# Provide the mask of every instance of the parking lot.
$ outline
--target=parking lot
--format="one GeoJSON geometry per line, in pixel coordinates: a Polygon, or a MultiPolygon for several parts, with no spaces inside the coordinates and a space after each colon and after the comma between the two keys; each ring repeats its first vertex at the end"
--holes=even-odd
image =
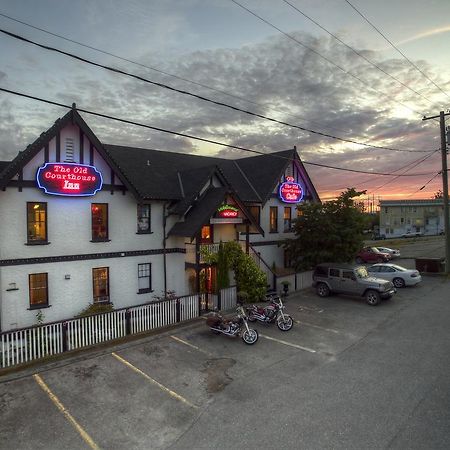
{"type": "MultiPolygon", "coordinates": [[[[448,296],[448,282],[440,278],[426,277],[420,286],[400,290],[393,300],[385,301],[377,307],[370,307],[362,300],[343,296],[319,298],[309,289],[288,297],[287,308],[296,321],[293,330],[283,333],[274,326],[256,325],[261,337],[254,346],[245,345],[242,340],[213,335],[202,320],[158,335],[14,374],[0,379],[0,449],[85,449],[234,448],[241,446],[252,448],[324,448],[389,448],[421,448],[395,446],[405,424],[405,418],[416,412],[418,403],[426,401],[419,394],[421,388],[428,391],[432,388],[426,381],[429,361],[413,362],[431,346],[423,341],[437,338],[443,313],[448,315],[448,305],[433,318],[433,330],[428,324],[411,337],[410,327],[425,321],[433,302],[442,303],[444,294],[448,296]],[[374,407],[385,409],[385,402],[389,402],[389,408],[371,424],[360,422],[374,407]],[[410,374],[412,369],[415,376],[405,385],[395,387],[395,382],[410,374]],[[385,338],[399,332],[396,352],[385,338]],[[374,386],[364,392],[371,383],[357,374],[373,375],[374,386]],[[379,383],[384,376],[382,369],[390,369],[389,383],[379,383]],[[354,429],[348,418],[353,416],[358,426],[354,429]],[[279,432],[283,434],[283,444],[277,444],[279,432]],[[336,416],[332,409],[338,405],[341,412],[336,416]],[[400,371],[394,370],[400,360],[403,364],[400,371]],[[393,395],[401,407],[391,403],[393,395]],[[255,439],[256,430],[264,440],[255,439]],[[407,356],[412,348],[415,355],[407,356]]],[[[433,357],[440,361],[442,371],[448,371],[448,358],[440,355],[441,344],[433,343],[433,357]]],[[[448,443],[448,432],[443,432],[448,443]]]]}

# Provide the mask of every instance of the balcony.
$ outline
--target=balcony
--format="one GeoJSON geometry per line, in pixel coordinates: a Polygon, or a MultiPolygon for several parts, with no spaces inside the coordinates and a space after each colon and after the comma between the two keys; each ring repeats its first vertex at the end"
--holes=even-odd
{"type": "MultiPolygon", "coordinates": [[[[210,255],[218,254],[220,243],[209,243],[207,244],[200,244],[200,248],[199,263],[202,264],[209,264],[211,263],[210,259],[210,255]]],[[[196,264],[196,253],[195,255],[196,247],[195,243],[192,244],[186,243],[186,263],[196,264]]],[[[241,247],[245,252],[245,242],[239,241],[241,247]]]]}

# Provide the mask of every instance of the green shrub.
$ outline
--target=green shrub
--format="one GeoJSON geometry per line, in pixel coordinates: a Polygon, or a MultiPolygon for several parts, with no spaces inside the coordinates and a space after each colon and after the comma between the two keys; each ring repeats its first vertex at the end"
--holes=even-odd
{"type": "Polygon", "coordinates": [[[84,309],[77,315],[75,317],[79,318],[102,313],[111,312],[115,309],[112,303],[95,303],[89,305],[84,309]]]}

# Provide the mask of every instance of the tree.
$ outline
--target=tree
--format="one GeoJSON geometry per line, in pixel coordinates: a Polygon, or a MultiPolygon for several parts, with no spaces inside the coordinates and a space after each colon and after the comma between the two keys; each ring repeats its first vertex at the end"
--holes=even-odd
{"type": "Polygon", "coordinates": [[[219,290],[224,288],[228,288],[230,284],[229,275],[229,264],[222,240],[219,245],[217,260],[217,289],[219,290]]]}
{"type": "Polygon", "coordinates": [[[434,195],[434,197],[432,198],[437,199],[443,199],[443,192],[442,190],[438,190],[434,195]]]}
{"type": "Polygon", "coordinates": [[[241,297],[245,295],[248,301],[258,301],[263,298],[267,288],[267,279],[265,273],[260,269],[251,256],[245,254],[240,246],[237,242],[231,241],[224,244],[223,248],[229,267],[233,270],[237,287],[241,297]]]}
{"type": "Polygon", "coordinates": [[[344,262],[351,261],[363,245],[363,231],[366,225],[362,204],[352,199],[366,193],[357,191],[353,188],[349,188],[335,200],[324,203],[303,203],[298,206],[299,216],[294,222],[294,228],[295,238],[286,240],[283,245],[297,270],[307,270],[322,262],[344,262]]]}

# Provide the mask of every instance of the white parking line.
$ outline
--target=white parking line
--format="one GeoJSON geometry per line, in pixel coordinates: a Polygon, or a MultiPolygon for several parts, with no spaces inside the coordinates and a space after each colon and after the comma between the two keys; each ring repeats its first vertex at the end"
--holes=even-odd
{"type": "Polygon", "coordinates": [[[301,306],[299,306],[299,310],[301,311],[310,312],[314,312],[321,313],[325,310],[315,307],[301,306]]]}
{"type": "Polygon", "coordinates": [[[214,356],[213,354],[196,346],[192,344],[173,335],[170,335],[170,337],[176,341],[192,348],[209,356],[214,356]]]}
{"type": "Polygon", "coordinates": [[[265,338],[265,339],[274,341],[279,343],[285,345],[299,349],[305,351],[312,353],[316,353],[316,350],[315,350],[305,347],[295,344],[285,341],[270,337],[259,333],[259,336],[265,338]]]}
{"type": "Polygon", "coordinates": [[[319,329],[337,334],[338,334],[342,333],[337,330],[329,328],[327,328],[313,324],[307,322],[294,320],[296,321],[293,321],[298,324],[316,328],[319,329]]]}
{"type": "Polygon", "coordinates": [[[198,406],[190,402],[180,395],[163,385],[126,360],[118,355],[114,351],[110,354],[119,361],[157,386],[164,391],[174,398],[184,403],[193,408],[198,408],[198,406]]]}

